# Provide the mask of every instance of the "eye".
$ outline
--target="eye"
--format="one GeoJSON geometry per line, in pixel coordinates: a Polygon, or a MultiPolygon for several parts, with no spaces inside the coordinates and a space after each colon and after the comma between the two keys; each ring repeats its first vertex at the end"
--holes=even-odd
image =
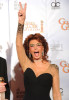
{"type": "Polygon", "coordinates": [[[42,44],[41,43],[37,43],[37,46],[41,46],[42,44]]]}
{"type": "Polygon", "coordinates": [[[30,47],[34,47],[34,44],[30,44],[30,47]]]}

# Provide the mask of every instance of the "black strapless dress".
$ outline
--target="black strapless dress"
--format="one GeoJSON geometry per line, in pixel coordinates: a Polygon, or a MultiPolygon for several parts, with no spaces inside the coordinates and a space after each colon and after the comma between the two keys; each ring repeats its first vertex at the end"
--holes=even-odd
{"type": "Polygon", "coordinates": [[[44,73],[40,75],[37,77],[36,76],[32,69],[31,68],[27,68],[25,72],[24,73],[24,78],[25,92],[24,99],[22,100],[51,100],[49,94],[50,94],[50,90],[52,86],[52,79],[53,79],[52,75],[48,73],[44,73]]]}

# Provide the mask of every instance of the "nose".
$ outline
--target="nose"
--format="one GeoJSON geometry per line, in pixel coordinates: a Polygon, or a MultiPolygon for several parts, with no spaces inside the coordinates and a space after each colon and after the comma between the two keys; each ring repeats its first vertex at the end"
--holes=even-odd
{"type": "Polygon", "coordinates": [[[37,49],[37,45],[35,45],[34,47],[35,51],[37,49]]]}

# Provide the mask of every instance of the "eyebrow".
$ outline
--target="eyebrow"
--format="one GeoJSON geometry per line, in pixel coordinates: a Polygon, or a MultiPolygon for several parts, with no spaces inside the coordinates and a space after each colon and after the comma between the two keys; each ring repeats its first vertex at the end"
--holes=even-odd
{"type": "MultiPolygon", "coordinates": [[[[38,44],[43,44],[39,42],[40,43],[35,43],[38,44]]],[[[32,44],[34,43],[29,43],[32,44]]]]}

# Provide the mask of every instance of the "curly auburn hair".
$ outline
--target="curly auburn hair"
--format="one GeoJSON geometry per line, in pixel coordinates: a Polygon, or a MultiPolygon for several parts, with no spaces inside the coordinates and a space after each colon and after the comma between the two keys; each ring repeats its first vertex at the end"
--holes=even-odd
{"type": "Polygon", "coordinates": [[[44,48],[44,57],[43,55],[42,59],[48,61],[47,58],[48,58],[47,53],[49,49],[48,44],[45,38],[44,39],[44,35],[43,37],[40,33],[36,33],[34,34],[30,34],[25,40],[23,46],[24,46],[27,57],[33,62],[33,60],[32,55],[30,59],[29,57],[29,42],[32,40],[36,40],[41,43],[42,43],[42,44],[44,48]]]}

